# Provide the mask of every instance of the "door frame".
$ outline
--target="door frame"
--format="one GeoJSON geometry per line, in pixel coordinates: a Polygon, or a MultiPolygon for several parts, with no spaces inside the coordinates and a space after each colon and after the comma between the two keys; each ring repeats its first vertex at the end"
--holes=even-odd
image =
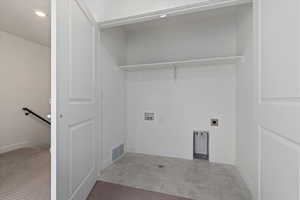
{"type": "MultiPolygon", "coordinates": [[[[57,67],[57,58],[59,57],[57,54],[57,25],[58,27],[57,19],[57,2],[60,0],[51,0],[50,4],[51,8],[50,10],[51,14],[51,79],[51,142],[51,146],[50,150],[51,154],[51,200],[56,200],[58,195],[57,192],[57,166],[59,166],[58,159],[58,144],[59,138],[57,135],[59,126],[58,121],[59,101],[58,103],[59,95],[59,85],[58,74],[60,70],[57,67]]],[[[98,142],[96,144],[96,155],[97,157],[96,162],[97,176],[98,174],[97,181],[100,174],[102,167],[102,130],[101,99],[102,95],[101,78],[101,72],[99,56],[100,54],[100,29],[95,19],[83,1],[84,0],[74,0],[84,12],[90,21],[90,22],[94,24],[96,33],[95,34],[95,61],[96,69],[95,73],[96,88],[97,120],[96,129],[96,138],[98,142]]]]}
{"type": "Polygon", "coordinates": [[[56,8],[56,4],[57,0],[51,0],[50,7],[51,5],[51,48],[51,98],[50,103],[51,101],[51,146],[50,150],[51,154],[51,200],[56,200],[57,192],[56,177],[57,179],[57,139],[56,135],[57,131],[56,132],[57,124],[57,117],[56,119],[57,113],[57,72],[56,57],[57,59],[56,50],[57,47],[56,42],[56,37],[57,39],[56,30],[57,25],[56,8]]]}

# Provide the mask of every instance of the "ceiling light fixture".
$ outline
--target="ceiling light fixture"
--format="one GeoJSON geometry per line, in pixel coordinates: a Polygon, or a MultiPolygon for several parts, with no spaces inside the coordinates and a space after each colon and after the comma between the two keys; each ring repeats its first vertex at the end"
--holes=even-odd
{"type": "Polygon", "coordinates": [[[164,18],[167,17],[167,14],[164,14],[160,15],[160,18],[164,18]]]}
{"type": "Polygon", "coordinates": [[[41,11],[37,10],[36,9],[35,14],[38,16],[44,18],[48,15],[47,14],[41,11]]]}

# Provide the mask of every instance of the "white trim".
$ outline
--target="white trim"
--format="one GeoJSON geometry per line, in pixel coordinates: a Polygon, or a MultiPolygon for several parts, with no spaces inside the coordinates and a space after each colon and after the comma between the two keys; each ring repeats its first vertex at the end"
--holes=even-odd
{"type": "Polygon", "coordinates": [[[124,157],[127,153],[125,150],[124,153],[115,160],[114,161],[110,160],[106,160],[106,164],[104,165],[103,166],[103,167],[98,175],[97,180],[99,181],[103,180],[101,178],[102,172],[103,170],[109,167],[124,157]]]}
{"type": "Polygon", "coordinates": [[[45,145],[40,145],[26,141],[24,142],[23,142],[7,145],[0,147],[0,154],[5,153],[16,150],[21,148],[36,147],[40,147],[45,145]]]}
{"type": "Polygon", "coordinates": [[[255,182],[255,180],[254,182],[252,177],[251,177],[246,173],[243,172],[245,171],[242,171],[240,167],[237,167],[238,170],[242,178],[245,183],[246,186],[248,187],[249,191],[251,194],[253,200],[258,200],[257,196],[258,195],[252,192],[257,190],[256,189],[255,187],[257,186],[255,182]]]}
{"type": "Polygon", "coordinates": [[[240,62],[242,62],[244,58],[243,56],[230,56],[226,57],[216,57],[206,58],[191,60],[187,60],[170,62],[152,63],[146,64],[128,65],[120,66],[120,70],[121,69],[125,71],[132,71],[150,69],[170,68],[177,67],[185,67],[199,65],[207,65],[226,64],[234,64],[240,62]]]}
{"type": "Polygon", "coordinates": [[[97,172],[97,174],[99,177],[102,169],[103,162],[102,155],[102,111],[102,79],[100,53],[100,33],[99,29],[95,27],[94,32],[95,30],[95,63],[96,69],[95,67],[96,79],[96,89],[97,117],[97,131],[96,129],[97,134],[97,138],[96,150],[97,150],[96,154],[97,160],[96,159],[97,164],[96,168],[97,172]]]}
{"type": "Polygon", "coordinates": [[[126,154],[125,150],[122,155],[121,153],[121,156],[120,156],[116,159],[113,161],[111,162],[114,163],[116,162],[125,156],[126,154]]]}
{"type": "Polygon", "coordinates": [[[257,200],[261,200],[262,196],[261,195],[261,189],[262,191],[261,184],[261,150],[262,146],[261,141],[261,132],[262,132],[260,123],[259,118],[259,107],[262,102],[262,98],[261,79],[262,79],[261,74],[261,4],[261,0],[254,0],[253,5],[253,27],[254,34],[253,32],[254,38],[253,43],[254,54],[255,78],[256,85],[255,86],[255,96],[256,100],[255,107],[255,117],[256,121],[258,146],[257,159],[257,195],[256,193],[257,200]]]}
{"type": "Polygon", "coordinates": [[[103,158],[102,168],[100,170],[100,174],[99,172],[98,177],[100,177],[103,170],[110,166],[119,160],[124,157],[124,155],[128,153],[125,142],[124,144],[116,145],[115,149],[116,148],[120,146],[120,145],[124,145],[124,150],[123,154],[118,157],[118,158],[114,160],[113,161],[111,156],[109,156],[105,159],[103,158]]]}
{"type": "Polygon", "coordinates": [[[98,161],[97,159],[98,165],[97,169],[98,171],[98,175],[100,178],[101,172],[104,168],[104,158],[103,151],[104,153],[103,144],[103,96],[103,78],[102,74],[101,55],[101,32],[98,28],[96,33],[97,33],[96,41],[97,43],[96,48],[96,52],[97,58],[96,56],[96,61],[97,71],[96,69],[97,75],[97,81],[96,79],[97,85],[98,107],[98,123],[99,121],[98,128],[98,134],[99,132],[98,138],[98,142],[99,140],[97,147],[98,152],[97,153],[98,161]]]}
{"type": "Polygon", "coordinates": [[[130,24],[158,19],[163,15],[167,15],[168,17],[172,16],[176,16],[186,14],[192,13],[209,10],[225,7],[244,4],[250,3],[253,1],[251,0],[231,0],[213,1],[207,0],[201,2],[189,5],[176,7],[174,8],[160,10],[158,11],[150,12],[143,14],[122,18],[108,20],[98,21],[100,28],[110,28],[123,25],[130,24]]]}
{"type": "Polygon", "coordinates": [[[57,39],[56,31],[57,25],[57,17],[56,13],[57,9],[56,4],[57,0],[51,0],[51,146],[50,150],[51,156],[51,200],[56,200],[57,194],[57,184],[56,186],[57,180],[57,136],[56,138],[57,130],[56,132],[57,126],[57,89],[57,71],[56,67],[57,67],[56,62],[57,56],[56,51],[57,47],[56,43],[57,39]]]}
{"type": "Polygon", "coordinates": [[[258,166],[258,170],[257,168],[258,173],[257,176],[258,176],[257,191],[257,200],[261,200],[262,199],[261,186],[262,185],[261,182],[263,180],[261,180],[262,159],[262,130],[261,126],[259,126],[257,127],[258,135],[258,160],[257,158],[258,164],[257,162],[258,166]]]}
{"type": "Polygon", "coordinates": [[[88,8],[84,2],[83,0],[74,0],[78,5],[79,7],[87,17],[92,24],[96,26],[97,26],[97,23],[91,12],[90,12],[88,8]]]}

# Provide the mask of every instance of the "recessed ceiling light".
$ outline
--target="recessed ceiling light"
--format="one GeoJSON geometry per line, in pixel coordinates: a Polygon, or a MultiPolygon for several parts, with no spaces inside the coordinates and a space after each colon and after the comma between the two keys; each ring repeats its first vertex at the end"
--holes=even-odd
{"type": "Polygon", "coordinates": [[[38,16],[44,18],[48,15],[47,14],[41,11],[37,10],[36,9],[35,14],[38,16]]]}
{"type": "Polygon", "coordinates": [[[167,17],[167,14],[164,14],[160,15],[160,18],[164,18],[167,17]]]}

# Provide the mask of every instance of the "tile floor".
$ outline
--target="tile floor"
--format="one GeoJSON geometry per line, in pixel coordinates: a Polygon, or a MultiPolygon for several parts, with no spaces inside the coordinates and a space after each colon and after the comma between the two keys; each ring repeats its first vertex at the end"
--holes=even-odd
{"type": "Polygon", "coordinates": [[[188,198],[196,200],[251,200],[251,195],[244,183],[235,167],[230,165],[216,164],[210,163],[206,161],[197,160],[195,161],[140,154],[127,153],[125,156],[103,171],[101,179],[104,181],[108,182],[141,189],[168,194],[176,196],[188,198]]]}

